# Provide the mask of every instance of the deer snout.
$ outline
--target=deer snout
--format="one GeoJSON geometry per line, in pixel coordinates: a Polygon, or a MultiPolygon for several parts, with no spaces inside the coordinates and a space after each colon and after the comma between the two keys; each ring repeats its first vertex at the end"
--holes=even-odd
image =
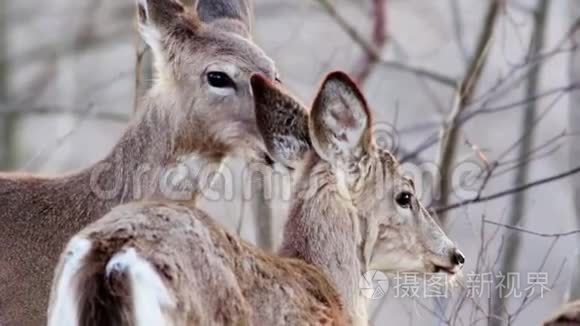
{"type": "Polygon", "coordinates": [[[454,246],[447,249],[443,255],[436,255],[432,257],[432,262],[435,273],[442,272],[452,275],[458,274],[463,267],[465,260],[465,255],[459,250],[454,246]]]}
{"type": "Polygon", "coordinates": [[[451,251],[450,257],[451,261],[452,264],[459,267],[460,268],[462,268],[465,262],[465,257],[464,255],[459,249],[455,248],[455,249],[451,251]]]}

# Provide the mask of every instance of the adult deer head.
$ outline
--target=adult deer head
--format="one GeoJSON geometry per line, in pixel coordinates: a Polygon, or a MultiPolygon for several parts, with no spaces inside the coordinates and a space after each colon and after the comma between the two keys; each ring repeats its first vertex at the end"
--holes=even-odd
{"type": "Polygon", "coordinates": [[[278,77],[273,62],[250,39],[251,6],[248,1],[198,1],[197,9],[186,7],[173,0],[138,0],[139,28],[143,38],[153,51],[156,74],[156,80],[143,105],[166,111],[171,124],[171,140],[176,156],[206,148],[211,143],[230,144],[239,141],[254,145],[256,133],[253,103],[249,80],[252,73],[260,72],[271,78],[278,77]]]}

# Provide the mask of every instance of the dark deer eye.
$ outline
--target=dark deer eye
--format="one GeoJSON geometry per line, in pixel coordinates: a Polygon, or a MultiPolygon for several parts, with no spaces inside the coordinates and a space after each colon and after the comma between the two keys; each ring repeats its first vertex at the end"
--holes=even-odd
{"type": "Polygon", "coordinates": [[[207,73],[207,79],[210,86],[217,88],[235,88],[235,84],[230,77],[226,74],[222,72],[213,71],[207,73]]]}
{"type": "Polygon", "coordinates": [[[403,208],[410,208],[413,195],[409,192],[401,192],[401,193],[397,195],[396,199],[395,199],[397,204],[403,208]]]}

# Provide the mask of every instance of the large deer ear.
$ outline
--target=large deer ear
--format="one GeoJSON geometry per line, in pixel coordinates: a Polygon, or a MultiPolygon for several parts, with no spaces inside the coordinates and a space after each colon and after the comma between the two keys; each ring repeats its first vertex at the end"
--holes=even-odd
{"type": "Polygon", "coordinates": [[[253,19],[253,13],[254,9],[252,0],[197,0],[197,11],[200,19],[205,23],[213,25],[213,27],[220,29],[224,29],[228,31],[237,33],[247,38],[251,38],[253,19]]]}
{"type": "Polygon", "coordinates": [[[143,39],[153,51],[155,56],[160,56],[162,52],[162,46],[163,38],[171,28],[171,27],[175,25],[179,15],[184,12],[184,8],[177,0],[137,0],[139,29],[141,35],[143,39]]]}
{"type": "Polygon", "coordinates": [[[331,163],[346,162],[355,158],[367,151],[372,142],[371,121],[370,113],[365,99],[354,82],[344,72],[333,72],[327,76],[314,102],[311,113],[309,129],[313,147],[320,156],[331,163]]]}
{"type": "Polygon", "coordinates": [[[291,96],[286,93],[266,77],[256,73],[251,79],[251,83],[255,104],[255,111],[258,128],[264,140],[266,146],[272,157],[277,161],[289,167],[294,168],[298,162],[300,162],[311,148],[308,133],[308,114],[306,108],[291,96]]]}

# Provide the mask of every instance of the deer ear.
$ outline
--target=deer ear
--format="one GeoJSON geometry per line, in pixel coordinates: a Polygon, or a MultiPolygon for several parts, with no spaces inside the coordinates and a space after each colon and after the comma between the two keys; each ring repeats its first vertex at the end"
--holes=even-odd
{"type": "Polygon", "coordinates": [[[180,3],[175,0],[137,0],[138,12],[139,31],[143,39],[153,51],[155,55],[160,55],[162,51],[162,38],[174,25],[179,15],[184,12],[185,8],[180,3]]]}
{"type": "Polygon", "coordinates": [[[251,37],[253,21],[253,13],[254,9],[252,0],[197,0],[197,11],[200,19],[205,23],[213,25],[213,27],[231,32],[237,33],[247,38],[251,37]]]}
{"type": "Polygon", "coordinates": [[[311,149],[308,132],[308,116],[306,108],[291,96],[287,94],[266,77],[256,73],[251,79],[251,83],[255,104],[255,111],[258,128],[264,140],[266,146],[274,160],[278,161],[289,167],[293,168],[303,159],[306,154],[311,149]]]}
{"type": "Polygon", "coordinates": [[[339,162],[345,162],[354,158],[368,150],[371,143],[371,116],[365,99],[355,83],[344,72],[335,72],[328,75],[323,83],[315,100],[312,109],[309,128],[313,146],[317,153],[324,159],[332,163],[339,162]]]}

